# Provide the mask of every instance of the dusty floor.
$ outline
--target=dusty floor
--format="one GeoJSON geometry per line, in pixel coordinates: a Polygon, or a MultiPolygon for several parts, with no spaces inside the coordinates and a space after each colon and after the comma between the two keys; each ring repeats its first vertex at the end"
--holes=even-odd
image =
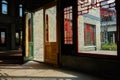
{"type": "Polygon", "coordinates": [[[4,65],[0,65],[0,80],[104,80],[106,79],[102,79],[95,77],[85,74],[79,72],[75,72],[68,70],[66,70],[50,66],[49,66],[45,64],[35,62],[31,61],[29,62],[28,62],[22,65],[14,64],[4,65]]]}

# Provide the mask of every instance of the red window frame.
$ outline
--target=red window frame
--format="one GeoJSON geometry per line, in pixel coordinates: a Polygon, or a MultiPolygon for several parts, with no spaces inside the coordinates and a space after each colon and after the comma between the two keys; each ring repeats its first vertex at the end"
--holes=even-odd
{"type": "Polygon", "coordinates": [[[65,8],[64,9],[64,44],[73,44],[73,32],[72,25],[73,27],[72,22],[72,6],[70,6],[65,8]]]}

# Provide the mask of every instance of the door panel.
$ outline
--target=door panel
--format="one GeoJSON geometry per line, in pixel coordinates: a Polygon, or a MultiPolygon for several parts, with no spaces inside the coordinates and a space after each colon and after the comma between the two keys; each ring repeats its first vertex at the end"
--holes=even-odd
{"type": "Polygon", "coordinates": [[[44,23],[43,16],[44,18],[43,13],[43,9],[39,10],[34,13],[34,20],[33,18],[34,22],[33,21],[34,25],[33,24],[34,28],[34,60],[42,62],[44,62],[44,25],[43,21],[44,23]]]}
{"type": "Polygon", "coordinates": [[[29,60],[33,59],[33,48],[34,50],[33,41],[33,17],[32,13],[28,13],[30,12],[26,13],[26,23],[25,36],[25,46],[26,44],[25,49],[25,60],[29,60]]]}
{"type": "Polygon", "coordinates": [[[54,64],[58,64],[58,58],[57,60],[58,56],[58,49],[57,34],[57,29],[56,25],[57,27],[56,22],[56,6],[51,6],[53,7],[50,7],[46,9],[45,10],[45,62],[47,63],[54,64]]]}
{"type": "Polygon", "coordinates": [[[53,64],[57,64],[58,63],[57,61],[58,53],[57,55],[58,51],[58,47],[56,46],[58,46],[56,42],[46,42],[45,45],[45,62],[53,64]]]}

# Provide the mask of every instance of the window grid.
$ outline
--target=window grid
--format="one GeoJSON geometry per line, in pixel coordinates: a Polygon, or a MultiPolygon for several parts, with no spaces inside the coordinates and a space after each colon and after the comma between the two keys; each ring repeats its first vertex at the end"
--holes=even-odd
{"type": "Polygon", "coordinates": [[[71,6],[64,9],[64,44],[73,44],[72,31],[72,7],[71,6]]]}

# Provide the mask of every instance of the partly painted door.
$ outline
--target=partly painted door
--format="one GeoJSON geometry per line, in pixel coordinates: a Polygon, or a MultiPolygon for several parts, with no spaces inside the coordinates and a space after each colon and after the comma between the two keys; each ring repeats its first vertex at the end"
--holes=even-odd
{"type": "Polygon", "coordinates": [[[44,17],[45,15],[44,19],[45,17],[45,26],[44,31],[45,29],[45,35],[44,33],[45,37],[44,39],[45,43],[45,44],[44,48],[45,46],[44,50],[45,49],[44,53],[45,51],[45,55],[44,59],[46,63],[54,64],[57,65],[58,63],[58,49],[57,34],[57,28],[56,21],[57,23],[56,16],[56,6],[51,6],[53,7],[46,8],[45,11],[44,17]]]}
{"type": "Polygon", "coordinates": [[[32,60],[34,55],[33,54],[34,45],[33,40],[33,15],[34,14],[27,12],[25,17],[26,21],[25,34],[25,60],[32,60]]]}

